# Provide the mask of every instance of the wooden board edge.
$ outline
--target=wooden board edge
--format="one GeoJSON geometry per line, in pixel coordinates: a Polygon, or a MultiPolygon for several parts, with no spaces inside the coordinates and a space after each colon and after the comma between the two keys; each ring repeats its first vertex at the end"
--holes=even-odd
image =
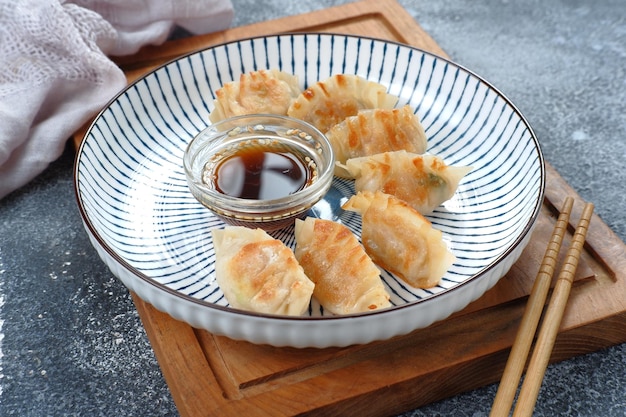
{"type": "MultiPolygon", "coordinates": [[[[194,404],[206,403],[207,398],[198,399],[195,395],[210,396],[214,406],[224,415],[238,415],[249,406],[255,406],[250,400],[228,401],[221,394],[221,390],[204,354],[197,338],[193,339],[194,331],[190,326],[175,320],[134,296],[137,308],[151,343],[180,413],[185,416],[211,415],[210,410],[194,408],[194,404]],[[197,378],[197,374],[187,381],[181,381],[181,368],[193,363],[195,368],[199,360],[202,378],[197,378]],[[183,339],[192,347],[184,354],[177,352],[173,357],[172,352],[181,349],[179,344],[183,339]],[[192,385],[191,394],[187,392],[187,385],[192,385]]],[[[376,408],[376,404],[369,404],[371,411],[379,409],[380,415],[399,412],[435,401],[494,382],[497,378],[480,378],[472,381],[454,382],[455,378],[471,375],[481,369],[488,369],[500,375],[509,349],[498,348],[472,362],[460,363],[449,369],[432,373],[425,380],[406,379],[378,389],[380,393],[398,401],[398,407],[376,408]],[[426,386],[434,382],[448,381],[448,385],[439,384],[437,389],[426,386]],[[406,401],[408,391],[418,396],[406,401]]],[[[609,314],[583,326],[568,328],[559,334],[551,362],[558,361],[626,341],[618,338],[611,338],[606,336],[625,335],[626,313],[609,314]],[[574,350],[566,344],[573,340],[578,342],[574,350]],[[591,339],[590,343],[580,343],[586,339],[591,339]]],[[[624,243],[599,218],[592,223],[600,228],[597,235],[590,235],[589,247],[595,252],[598,259],[604,261],[603,257],[607,250],[611,255],[605,265],[616,273],[616,282],[624,282],[622,262],[613,261],[626,259],[624,243]],[[607,248],[599,248],[597,242],[607,237],[607,232],[613,245],[607,248]]],[[[354,409],[367,398],[371,400],[377,396],[369,392],[340,402],[330,402],[318,408],[300,409],[303,414],[310,412],[317,414],[324,411],[333,411],[342,416],[344,411],[354,409]]],[[[574,191],[548,163],[548,173],[557,184],[562,184],[564,193],[552,193],[545,195],[551,203],[560,205],[565,195],[574,191]]],[[[404,16],[409,16],[395,0],[387,1],[367,0],[348,4],[348,6],[366,5],[374,9],[371,13],[379,13],[382,7],[400,7],[404,16]]],[[[356,11],[362,16],[365,8],[361,8],[356,11]]],[[[263,28],[270,22],[263,22],[258,28],[263,28]]]]}
{"type": "MultiPolygon", "coordinates": [[[[590,254],[597,263],[608,272],[612,280],[612,284],[592,282],[573,288],[563,319],[561,328],[563,329],[580,324],[579,313],[582,308],[590,314],[586,319],[585,323],[608,319],[626,311],[626,245],[597,214],[593,214],[584,247],[585,251],[590,254]],[[593,304],[592,310],[588,306],[589,302],[593,304]]],[[[548,179],[545,196],[545,203],[560,207],[567,196],[579,196],[576,192],[558,173],[550,164],[546,163],[548,179]]],[[[570,230],[573,231],[585,205],[581,198],[576,199],[570,220],[570,230]]]]}
{"type": "Polygon", "coordinates": [[[160,311],[140,298],[132,291],[131,295],[143,325],[175,404],[180,414],[184,416],[195,416],[210,415],[205,404],[213,404],[218,408],[225,403],[222,389],[215,375],[208,362],[193,328],[187,324],[174,319],[166,313],[160,311]]]}
{"type": "MultiPolygon", "coordinates": [[[[362,0],[294,16],[289,16],[269,21],[228,29],[223,31],[168,41],[160,45],[149,45],[142,48],[134,55],[114,57],[114,61],[125,73],[129,84],[157,67],[181,56],[215,45],[239,39],[278,33],[303,32],[309,30],[313,31],[322,26],[339,26],[341,22],[353,19],[375,16],[386,24],[390,31],[397,35],[400,42],[422,49],[433,54],[448,58],[446,54],[435,41],[405,10],[396,0],[362,0]],[[301,22],[307,22],[304,27],[301,22]]],[[[71,138],[74,146],[77,150],[93,120],[89,120],[71,138]]]]}
{"type": "MultiPolygon", "coordinates": [[[[493,330],[496,337],[485,341],[475,323],[475,317],[460,317],[452,323],[441,323],[434,325],[430,331],[396,338],[399,346],[389,355],[379,355],[377,350],[389,351],[380,344],[374,343],[363,348],[358,354],[364,356],[363,361],[295,383],[272,382],[267,390],[244,394],[236,400],[220,399],[217,403],[212,399],[211,411],[217,411],[226,416],[237,416],[243,412],[251,417],[267,415],[274,405],[281,415],[370,416],[395,414],[415,408],[497,382],[504,368],[525,303],[518,301],[506,305],[504,313],[495,307],[487,313],[494,320],[487,320],[485,325],[493,330]],[[457,346],[452,348],[468,350],[462,360],[451,361],[444,366],[435,364],[420,374],[410,370],[423,365],[413,351],[421,349],[432,349],[435,355],[458,357],[452,352],[446,352],[445,334],[462,333],[468,336],[468,345],[464,347],[457,346]],[[393,366],[394,374],[391,378],[384,371],[399,360],[407,370],[393,366]],[[363,379],[354,385],[354,375],[362,375],[363,379]],[[359,373],[362,367],[367,367],[366,371],[359,373]],[[381,380],[389,383],[378,384],[381,380]]],[[[626,342],[626,312],[587,326],[568,329],[557,337],[550,364],[599,350],[606,346],[626,342]]],[[[183,415],[194,416],[203,415],[191,413],[183,415]]]]}
{"type": "MultiPolygon", "coordinates": [[[[586,247],[594,257],[608,269],[614,273],[614,278],[616,281],[626,279],[626,245],[610,228],[598,215],[594,213],[586,240],[587,244],[586,247]]],[[[546,162],[549,184],[546,188],[545,198],[550,205],[560,207],[567,196],[578,196],[578,194],[552,166],[546,162]]],[[[570,223],[571,231],[575,227],[575,223],[582,213],[584,202],[579,198],[573,206],[570,223]]]]}
{"type": "MultiPolygon", "coordinates": [[[[414,409],[499,382],[510,353],[510,348],[491,351],[470,361],[458,362],[445,369],[440,369],[419,378],[402,380],[392,385],[383,385],[375,392],[369,392],[350,398],[345,401],[330,403],[308,411],[301,415],[350,416],[385,416],[401,413],[407,410],[414,409]]],[[[582,329],[576,328],[560,333],[556,341],[549,363],[553,364],[579,356],[592,353],[604,348],[607,343],[614,345],[626,342],[626,313],[622,313],[605,322],[582,329]],[[606,338],[607,331],[614,335],[622,335],[617,338],[606,338]]],[[[549,384],[550,380],[544,380],[544,384],[549,384]]]]}
{"type": "Polygon", "coordinates": [[[168,41],[159,46],[153,45],[145,46],[132,56],[126,56],[114,57],[115,62],[126,71],[159,65],[186,54],[200,50],[213,45],[251,37],[281,33],[317,31],[321,28],[331,26],[339,26],[342,22],[354,19],[360,19],[375,16],[385,22],[390,31],[402,42],[428,51],[441,56],[447,56],[431,36],[422,29],[419,25],[396,0],[361,0],[354,2],[300,14],[228,29],[221,31],[174,40],[168,41]]]}

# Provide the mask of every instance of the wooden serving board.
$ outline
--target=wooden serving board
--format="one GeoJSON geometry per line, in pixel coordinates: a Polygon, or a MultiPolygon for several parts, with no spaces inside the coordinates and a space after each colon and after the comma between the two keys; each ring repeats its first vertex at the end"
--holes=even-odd
{"type": "MultiPolygon", "coordinates": [[[[186,416],[338,415],[343,416],[392,415],[498,381],[501,375],[558,212],[566,196],[579,196],[548,163],[546,197],[535,233],[519,261],[496,286],[461,312],[429,327],[390,340],[343,348],[313,349],[278,348],[233,340],[193,328],[157,310],[133,294],[135,303],[180,414],[186,416]]],[[[626,246],[598,217],[594,215],[569,302],[551,360],[553,362],[626,342],[626,246]]],[[[159,47],[146,47],[134,56],[117,60],[131,81],[163,63],[186,53],[212,45],[240,38],[284,32],[307,31],[359,34],[402,42],[445,56],[444,52],[395,0],[366,0],[342,6],[171,42],[159,47]]],[[[578,198],[572,214],[569,234],[563,245],[564,252],[582,210],[583,202],[578,198]]],[[[75,141],[80,142],[83,134],[77,133],[75,141]]]]}

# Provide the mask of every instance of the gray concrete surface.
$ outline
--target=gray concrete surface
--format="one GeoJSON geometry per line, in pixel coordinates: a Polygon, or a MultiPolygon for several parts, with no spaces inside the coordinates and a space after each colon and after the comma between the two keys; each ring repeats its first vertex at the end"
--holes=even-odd
{"type": "MultiPolygon", "coordinates": [[[[72,180],[73,153],[70,149],[42,175],[0,202],[0,416],[174,416],[178,415],[126,288],[114,278],[97,257],[82,228],[73,195],[72,180]]],[[[584,199],[595,202],[597,214],[624,240],[626,236],[626,170],[622,167],[626,154],[626,2],[620,0],[581,1],[439,0],[399,0],[411,14],[455,60],[493,83],[518,106],[532,124],[548,160],[584,199]]],[[[535,416],[626,416],[626,344],[549,366],[539,398],[535,416]]],[[[235,26],[304,12],[347,2],[326,0],[294,1],[235,0],[235,26]]],[[[492,385],[405,413],[403,416],[487,416],[497,386],[492,385]]]]}

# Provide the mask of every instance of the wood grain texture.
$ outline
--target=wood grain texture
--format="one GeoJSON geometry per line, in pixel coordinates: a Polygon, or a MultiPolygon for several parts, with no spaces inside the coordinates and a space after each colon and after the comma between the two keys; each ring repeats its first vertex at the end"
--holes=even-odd
{"type": "MultiPolygon", "coordinates": [[[[278,348],[233,340],[211,334],[175,320],[134,296],[136,306],[181,416],[333,415],[353,416],[394,414],[495,382],[500,378],[558,212],[567,196],[578,195],[548,163],[545,203],[532,239],[519,261],[497,285],[465,309],[434,325],[394,339],[346,348],[308,349],[278,348]]],[[[575,279],[550,361],[559,361],[626,341],[626,245],[594,214],[575,279]]],[[[445,56],[444,52],[395,0],[366,0],[333,8],[167,43],[163,46],[143,48],[137,55],[117,59],[130,81],[174,58],[202,48],[236,39],[283,32],[312,31],[359,34],[402,42],[445,56]]],[[[574,206],[570,221],[576,223],[582,210],[582,203],[574,206]]],[[[571,223],[562,246],[567,248],[573,232],[571,223]]],[[[77,145],[83,139],[80,132],[74,138],[77,145]]]]}

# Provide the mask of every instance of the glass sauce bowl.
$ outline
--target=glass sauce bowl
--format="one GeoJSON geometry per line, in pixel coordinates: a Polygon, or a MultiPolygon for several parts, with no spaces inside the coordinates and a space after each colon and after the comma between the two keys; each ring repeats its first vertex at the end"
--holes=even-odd
{"type": "Polygon", "coordinates": [[[201,131],[188,145],[183,158],[183,164],[190,191],[198,201],[227,224],[258,228],[270,231],[289,226],[298,218],[304,217],[305,213],[324,196],[330,187],[333,178],[334,154],[328,139],[318,129],[301,120],[279,115],[256,114],[232,117],[213,124],[201,131]]]}

